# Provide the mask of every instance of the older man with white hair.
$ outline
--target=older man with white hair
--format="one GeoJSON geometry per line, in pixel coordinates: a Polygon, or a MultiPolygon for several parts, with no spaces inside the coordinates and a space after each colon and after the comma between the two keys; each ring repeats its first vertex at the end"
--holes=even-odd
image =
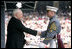
{"type": "Polygon", "coordinates": [[[23,12],[19,9],[15,9],[13,12],[13,16],[10,20],[8,24],[7,31],[7,39],[6,48],[23,48],[23,47],[26,42],[25,38],[24,40],[25,35],[22,33],[25,32],[31,34],[35,36],[39,34],[40,33],[36,31],[25,27],[21,22],[21,18],[23,18],[23,12]]]}

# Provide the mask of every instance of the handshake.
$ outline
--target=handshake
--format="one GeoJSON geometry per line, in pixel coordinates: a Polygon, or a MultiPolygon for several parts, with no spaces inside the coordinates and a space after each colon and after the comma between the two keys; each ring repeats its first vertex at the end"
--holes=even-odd
{"type": "Polygon", "coordinates": [[[41,35],[41,31],[38,31],[37,34],[39,37],[41,35]]]}

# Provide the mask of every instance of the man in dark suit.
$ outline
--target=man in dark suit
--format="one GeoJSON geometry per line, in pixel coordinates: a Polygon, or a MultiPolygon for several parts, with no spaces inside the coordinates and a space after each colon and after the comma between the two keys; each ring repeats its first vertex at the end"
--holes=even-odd
{"type": "Polygon", "coordinates": [[[12,17],[8,24],[7,31],[7,39],[6,48],[23,48],[23,47],[26,42],[26,40],[24,38],[25,36],[23,32],[25,32],[33,35],[36,36],[38,32],[34,30],[27,28],[20,22],[22,21],[20,21],[23,16],[23,14],[21,10],[19,9],[15,9],[13,12],[14,17],[12,17]]]}

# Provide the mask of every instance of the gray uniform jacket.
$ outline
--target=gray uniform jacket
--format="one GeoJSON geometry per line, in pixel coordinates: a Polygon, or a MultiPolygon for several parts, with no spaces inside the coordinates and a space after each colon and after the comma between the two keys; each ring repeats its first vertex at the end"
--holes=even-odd
{"type": "Polygon", "coordinates": [[[55,38],[56,35],[60,33],[61,29],[61,27],[58,19],[54,16],[51,18],[50,17],[50,21],[46,31],[43,31],[41,34],[41,38],[45,38],[43,42],[43,43],[48,44],[51,40],[55,38]]]}

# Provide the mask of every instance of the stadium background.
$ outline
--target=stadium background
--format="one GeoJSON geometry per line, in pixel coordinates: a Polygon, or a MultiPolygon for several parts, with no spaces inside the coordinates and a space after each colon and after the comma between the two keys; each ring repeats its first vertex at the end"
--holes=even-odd
{"type": "MultiPolygon", "coordinates": [[[[6,30],[7,30],[7,25],[11,17],[12,17],[12,12],[14,9],[18,8],[16,5],[19,2],[22,4],[22,7],[20,8],[23,12],[24,13],[24,20],[25,22],[22,22],[27,27],[38,31],[43,31],[47,29],[48,23],[49,21],[48,17],[46,16],[46,6],[48,5],[48,6],[55,6],[55,7],[58,7],[59,9],[57,13],[57,17],[58,17],[58,19],[60,20],[61,25],[62,29],[60,34],[61,38],[64,44],[65,48],[71,48],[71,1],[1,1],[1,6],[4,6],[3,8],[4,8],[4,17],[5,19],[1,19],[4,20],[5,24],[4,24],[5,26],[4,26],[4,29],[2,31],[4,30],[5,31],[5,43],[6,43],[7,37],[6,36],[7,36],[7,31],[6,30]],[[32,24],[34,24],[32,25],[32,24]],[[4,30],[5,29],[5,30],[4,30]]],[[[38,37],[38,38],[36,37],[35,38],[37,38],[35,41],[32,37],[35,37],[29,34],[26,34],[27,37],[31,37],[32,40],[31,42],[39,42],[38,38],[41,39],[38,37]],[[34,41],[33,40],[34,40],[34,41]]],[[[28,46],[33,48],[38,46],[28,46]]],[[[28,40],[30,40],[30,38],[28,40]]]]}

